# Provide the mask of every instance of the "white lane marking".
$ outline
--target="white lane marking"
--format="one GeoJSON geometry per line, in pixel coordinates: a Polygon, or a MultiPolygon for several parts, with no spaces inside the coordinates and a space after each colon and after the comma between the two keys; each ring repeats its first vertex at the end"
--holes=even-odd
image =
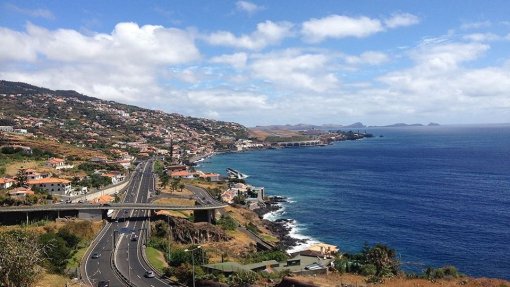
{"type": "Polygon", "coordinates": [[[140,275],[137,275],[137,277],[141,279],[140,275]]]}

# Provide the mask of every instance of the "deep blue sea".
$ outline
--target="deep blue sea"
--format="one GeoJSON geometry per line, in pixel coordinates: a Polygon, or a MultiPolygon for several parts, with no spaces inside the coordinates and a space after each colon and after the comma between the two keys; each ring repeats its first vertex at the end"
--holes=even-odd
{"type": "Polygon", "coordinates": [[[366,129],[377,137],[355,141],[344,141],[325,147],[296,148],[220,154],[206,160],[199,168],[225,174],[225,168],[231,167],[249,175],[248,183],[258,186],[264,186],[267,194],[288,196],[290,200],[278,214],[272,214],[273,218],[291,218],[296,220],[296,235],[336,245],[343,251],[359,251],[365,242],[370,244],[378,242],[385,243],[397,250],[406,270],[419,271],[429,266],[437,267],[452,264],[465,274],[510,279],[510,126],[441,126],[437,127],[422,127],[366,129]]]}

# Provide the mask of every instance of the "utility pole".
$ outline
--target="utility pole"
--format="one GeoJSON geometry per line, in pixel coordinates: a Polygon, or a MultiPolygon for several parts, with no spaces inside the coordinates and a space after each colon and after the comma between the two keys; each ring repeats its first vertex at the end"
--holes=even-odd
{"type": "Polygon", "coordinates": [[[191,252],[192,260],[192,271],[193,283],[193,287],[195,287],[195,272],[194,255],[194,251],[201,249],[201,247],[200,245],[195,248],[190,250],[188,249],[183,250],[186,252],[191,252]]]}

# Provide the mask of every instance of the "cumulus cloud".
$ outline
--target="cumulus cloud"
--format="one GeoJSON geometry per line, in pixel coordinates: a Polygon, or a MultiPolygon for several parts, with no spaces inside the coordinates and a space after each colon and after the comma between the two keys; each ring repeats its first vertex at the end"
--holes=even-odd
{"type": "Polygon", "coordinates": [[[419,19],[418,17],[412,14],[406,13],[402,13],[400,14],[396,14],[394,15],[390,18],[385,20],[384,23],[386,27],[390,28],[394,28],[413,25],[418,24],[420,20],[419,19]]]}
{"type": "Polygon", "coordinates": [[[379,65],[384,63],[388,61],[389,59],[388,55],[384,53],[375,51],[368,51],[363,53],[358,56],[347,56],[345,59],[348,64],[355,65],[363,64],[374,65],[379,65]]]}
{"type": "Polygon", "coordinates": [[[375,33],[383,31],[383,26],[380,20],[376,19],[372,19],[364,16],[356,18],[346,16],[332,15],[327,17],[319,19],[313,19],[306,21],[302,24],[302,29],[301,31],[305,39],[310,42],[319,42],[327,38],[336,38],[355,37],[359,38],[366,37],[375,33]]]}
{"type": "Polygon", "coordinates": [[[205,37],[208,42],[213,45],[234,47],[237,48],[252,50],[259,50],[264,48],[269,45],[278,44],[283,39],[292,35],[292,30],[293,24],[289,22],[280,22],[276,23],[268,20],[257,24],[257,29],[249,35],[236,36],[230,32],[226,31],[221,31],[215,32],[205,37]]]}
{"type": "Polygon", "coordinates": [[[415,60],[420,68],[428,70],[433,73],[437,73],[441,71],[450,71],[458,67],[459,64],[463,62],[474,60],[489,49],[489,46],[481,43],[441,43],[443,44],[431,45],[423,45],[421,46],[411,53],[411,58],[415,60]]]}
{"type": "Polygon", "coordinates": [[[247,1],[237,1],[236,4],[236,8],[240,11],[241,11],[245,12],[251,15],[261,10],[263,10],[263,7],[257,5],[251,2],[247,1]]]}
{"type": "Polygon", "coordinates": [[[317,92],[321,92],[338,87],[339,81],[335,75],[330,70],[330,59],[324,54],[302,53],[296,50],[286,50],[282,52],[276,52],[254,56],[253,62],[249,67],[256,77],[272,82],[275,86],[282,86],[288,89],[303,89],[317,92]]]}
{"type": "Polygon", "coordinates": [[[301,32],[304,38],[304,40],[313,43],[317,43],[329,38],[344,38],[349,37],[362,38],[390,29],[400,27],[413,25],[419,23],[419,19],[417,16],[407,13],[393,14],[393,16],[383,21],[375,18],[371,18],[364,16],[356,17],[352,17],[341,15],[332,15],[318,19],[314,18],[307,21],[303,22],[301,32]]]}
{"type": "Polygon", "coordinates": [[[246,53],[236,53],[234,54],[222,55],[211,58],[210,62],[220,64],[226,64],[230,65],[235,68],[241,68],[245,67],[247,60],[248,57],[246,53]]]}
{"type": "Polygon", "coordinates": [[[85,35],[75,30],[65,29],[49,30],[29,23],[23,33],[4,28],[0,29],[0,37],[4,40],[0,48],[0,61],[5,64],[16,62],[27,63],[31,65],[26,69],[12,69],[4,68],[0,75],[5,79],[24,81],[43,86],[56,88],[75,89],[87,94],[101,98],[133,101],[137,97],[149,91],[158,92],[157,83],[157,78],[161,68],[167,65],[182,64],[191,62],[200,58],[200,54],[194,43],[194,39],[185,31],[177,29],[151,25],[139,26],[134,23],[118,23],[110,34],[101,34],[85,35]]]}

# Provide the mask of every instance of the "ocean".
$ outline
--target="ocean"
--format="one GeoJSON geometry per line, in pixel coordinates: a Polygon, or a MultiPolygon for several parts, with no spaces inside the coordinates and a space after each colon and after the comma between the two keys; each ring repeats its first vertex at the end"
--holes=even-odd
{"type": "Polygon", "coordinates": [[[251,176],[246,180],[254,186],[264,186],[267,194],[287,196],[289,200],[279,212],[267,215],[268,219],[287,218],[295,220],[292,233],[294,237],[310,239],[308,243],[319,241],[337,245],[342,251],[351,252],[359,251],[365,243],[385,243],[397,251],[405,270],[418,272],[429,266],[437,267],[454,264],[463,274],[510,279],[510,125],[488,126],[450,126],[365,129],[376,137],[355,141],[343,141],[324,147],[295,148],[219,154],[201,163],[200,169],[224,174],[228,166],[251,176]]]}

